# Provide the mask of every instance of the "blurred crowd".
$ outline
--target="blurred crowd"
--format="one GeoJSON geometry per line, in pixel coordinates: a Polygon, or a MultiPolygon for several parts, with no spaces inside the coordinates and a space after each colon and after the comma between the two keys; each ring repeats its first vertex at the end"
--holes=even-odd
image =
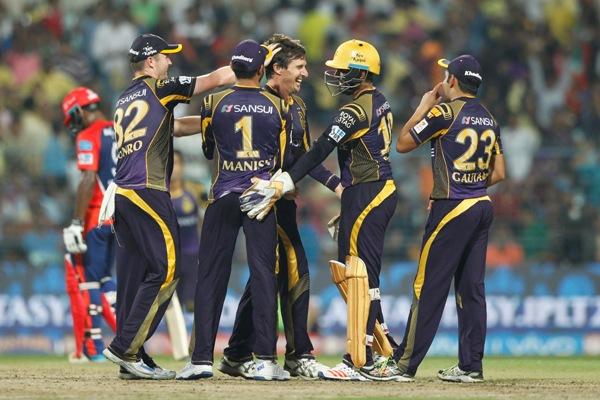
{"type": "MultiPolygon", "coordinates": [[[[112,102],[131,77],[127,57],[128,46],[139,33],[152,32],[184,45],[184,51],[173,59],[172,75],[200,75],[227,63],[233,46],[244,37],[262,41],[276,31],[301,39],[307,50],[310,76],[300,92],[307,104],[313,138],[320,135],[339,99],[330,96],[323,82],[324,62],[341,42],[351,38],[365,39],[379,48],[383,73],[377,84],[391,102],[397,132],[421,98],[443,75],[435,60],[467,53],[475,55],[482,65],[484,82],[479,94],[500,124],[509,177],[492,192],[496,213],[488,254],[488,266],[522,267],[537,262],[573,266],[600,261],[600,80],[600,0],[326,0],[122,0],[0,0],[0,267],[0,273],[13,277],[34,268],[39,275],[62,265],[61,229],[70,219],[78,175],[73,162],[73,142],[62,125],[60,102],[64,94],[75,85],[88,85],[101,94],[106,115],[111,115],[112,102]]],[[[395,177],[401,196],[386,239],[385,262],[417,259],[425,219],[427,199],[432,183],[428,148],[409,155],[392,154],[395,177]]],[[[335,244],[326,238],[325,222],[336,213],[337,201],[325,188],[305,178],[300,199],[301,229],[311,264],[320,263],[335,254],[335,244]]],[[[208,185],[210,168],[201,156],[198,136],[176,144],[183,149],[187,161],[186,176],[192,183],[208,185]]],[[[179,107],[179,114],[196,113],[201,102],[195,99],[189,107],[179,107]]],[[[325,163],[337,172],[335,155],[325,163]]],[[[0,290],[5,291],[8,280],[0,276],[0,290]]]]}

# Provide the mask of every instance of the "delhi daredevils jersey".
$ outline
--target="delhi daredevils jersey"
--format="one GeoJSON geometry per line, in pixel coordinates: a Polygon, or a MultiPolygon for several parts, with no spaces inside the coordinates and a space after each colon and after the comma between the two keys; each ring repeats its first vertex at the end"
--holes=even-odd
{"type": "Polygon", "coordinates": [[[93,193],[86,214],[84,224],[86,233],[89,229],[96,227],[99,212],[105,190],[114,178],[116,161],[116,144],[114,141],[114,133],[112,121],[102,120],[97,120],[77,134],[76,141],[77,166],[80,171],[93,171],[96,175],[96,183],[93,189],[93,193]]]}

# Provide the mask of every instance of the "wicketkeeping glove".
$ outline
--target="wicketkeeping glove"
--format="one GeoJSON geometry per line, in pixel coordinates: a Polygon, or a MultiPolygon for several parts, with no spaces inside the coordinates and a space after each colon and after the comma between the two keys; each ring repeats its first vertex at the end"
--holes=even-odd
{"type": "Polygon", "coordinates": [[[269,212],[277,200],[278,200],[285,194],[293,191],[295,187],[293,182],[288,173],[278,170],[272,177],[270,181],[263,180],[258,178],[252,178],[253,185],[244,192],[240,197],[241,210],[247,213],[248,217],[257,219],[261,222],[269,212]]]}
{"type": "Polygon", "coordinates": [[[79,219],[73,219],[71,225],[63,229],[63,239],[65,246],[66,250],[70,253],[75,254],[83,253],[87,251],[87,246],[83,238],[83,225],[79,219]]]}

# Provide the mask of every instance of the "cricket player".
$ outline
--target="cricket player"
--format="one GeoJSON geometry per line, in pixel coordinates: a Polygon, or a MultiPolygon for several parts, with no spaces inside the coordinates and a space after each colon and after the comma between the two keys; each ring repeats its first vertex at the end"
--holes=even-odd
{"type": "Polygon", "coordinates": [[[172,202],[176,213],[179,226],[181,241],[181,270],[180,281],[177,288],[177,294],[180,301],[189,311],[193,309],[195,289],[197,277],[199,236],[198,228],[199,220],[199,211],[198,204],[194,195],[185,189],[183,178],[184,158],[180,151],[174,150],[174,160],[170,191],[172,202]]]}
{"type": "MultiPolygon", "coordinates": [[[[296,217],[296,203],[293,195],[276,201],[277,230],[279,241],[278,287],[286,339],[286,353],[284,367],[292,376],[297,376],[309,380],[318,379],[318,372],[329,368],[316,361],[312,353],[314,349],[309,336],[307,326],[309,303],[309,273],[308,264],[298,229],[296,217]]],[[[299,42],[281,34],[275,34],[264,45],[276,45],[279,51],[266,69],[266,91],[285,100],[289,105],[292,121],[283,161],[283,169],[288,170],[300,156],[308,150],[312,141],[310,137],[305,103],[298,95],[302,82],[308,75],[305,49],[299,42]]],[[[255,339],[252,317],[252,302],[249,285],[247,285],[239,304],[232,334],[219,367],[220,371],[230,375],[250,378],[253,372],[252,346],[255,339]]],[[[342,188],[339,178],[320,164],[308,173],[325,186],[341,196],[342,188]]]]}
{"type": "Polygon", "coordinates": [[[215,340],[231,271],[232,258],[239,229],[243,228],[246,239],[247,259],[250,270],[249,288],[252,301],[252,324],[255,334],[252,350],[257,360],[254,372],[251,377],[257,380],[287,380],[291,376],[276,361],[277,321],[277,284],[275,272],[277,244],[277,225],[275,212],[266,213],[262,221],[248,218],[239,208],[239,196],[252,185],[251,178],[257,175],[267,180],[281,164],[285,151],[289,113],[286,101],[262,89],[260,81],[273,53],[253,40],[244,40],[235,47],[231,60],[231,66],[237,78],[233,88],[210,95],[204,99],[202,113],[203,154],[209,159],[215,158],[212,184],[200,238],[198,279],[194,312],[194,334],[192,360],[177,375],[177,379],[187,380],[212,377],[215,340]]]}
{"type": "Polygon", "coordinates": [[[324,133],[307,153],[300,157],[288,171],[275,174],[269,182],[255,178],[255,185],[241,198],[242,210],[248,210],[248,216],[261,219],[282,195],[293,191],[295,184],[337,147],[343,187],[338,242],[338,260],[333,262],[332,271],[334,278],[341,271],[341,279],[334,279],[348,299],[348,353],[343,358],[343,362],[328,371],[318,373],[321,378],[340,380],[394,380],[398,379],[386,365],[375,366],[372,352],[373,336],[377,320],[381,313],[379,282],[384,235],[389,221],[394,213],[397,201],[397,194],[388,157],[390,151],[392,120],[390,105],[385,97],[373,84],[373,76],[380,74],[380,59],[377,50],[369,43],[358,40],[348,40],[338,47],[332,60],[327,61],[326,65],[332,69],[325,72],[325,81],[332,95],[345,94],[352,97],[352,101],[340,108],[324,133]]]}
{"type": "Polygon", "coordinates": [[[114,190],[114,204],[107,195],[104,200],[105,206],[101,214],[110,215],[114,208],[114,227],[117,240],[117,334],[104,353],[106,357],[138,378],[149,379],[173,379],[175,372],[148,365],[139,357],[142,346],[155,330],[163,315],[179,279],[180,245],[177,217],[169,194],[170,180],[173,164],[173,133],[193,133],[199,131],[199,116],[175,121],[172,113],[176,104],[189,102],[192,96],[234,81],[230,67],[224,67],[206,75],[195,77],[168,77],[168,70],[171,64],[170,55],[181,51],[182,44],[169,44],[159,36],[144,33],[135,39],[129,51],[130,64],[134,74],[131,84],[118,98],[115,105],[114,122],[117,146],[117,165],[114,190]]]}
{"type": "Polygon", "coordinates": [[[452,280],[454,281],[459,331],[459,364],[438,372],[440,380],[456,382],[483,382],[482,363],[486,333],[486,306],[484,286],[485,263],[489,229],[493,219],[492,205],[486,189],[504,179],[505,169],[498,123],[476,96],[483,79],[480,64],[472,55],[462,55],[450,61],[443,59],[437,62],[445,70],[445,79],[424,95],[413,115],[405,124],[397,140],[396,149],[402,154],[430,141],[434,181],[429,215],[423,237],[417,272],[413,286],[413,300],[403,340],[393,357],[397,364],[397,374],[411,381],[432,343],[440,322],[452,280]]]}
{"type": "Polygon", "coordinates": [[[114,261],[114,239],[112,234],[110,220],[97,227],[98,216],[104,192],[114,177],[116,161],[116,146],[112,121],[106,119],[99,107],[101,100],[97,93],[87,87],[77,87],[67,93],[62,103],[64,123],[75,137],[77,165],[81,175],[77,190],[74,214],[71,224],[62,230],[65,247],[71,255],[66,258],[68,288],[72,308],[87,308],[85,311],[73,309],[74,327],[76,340],[78,349],[72,361],[85,355],[89,361],[105,361],[102,353],[104,346],[101,327],[103,318],[115,331],[115,317],[112,309],[116,299],[116,287],[111,275],[111,271],[114,261]],[[79,276],[78,263],[83,265],[83,276],[79,276]]]}

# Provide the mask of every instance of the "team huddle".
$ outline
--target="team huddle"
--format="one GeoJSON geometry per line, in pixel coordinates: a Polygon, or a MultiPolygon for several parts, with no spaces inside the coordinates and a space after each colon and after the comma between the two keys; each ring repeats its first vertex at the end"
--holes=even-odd
{"type": "Polygon", "coordinates": [[[135,77],[117,100],[113,123],[107,122],[96,108],[100,98],[88,89],[78,100],[63,103],[66,124],[77,133],[78,164],[83,172],[73,223],[63,231],[68,252],[83,255],[83,271],[94,287],[95,316],[88,325],[95,342],[91,356],[101,355],[120,366],[121,379],[167,379],[190,380],[213,377],[215,343],[232,265],[235,244],[240,228],[244,230],[250,275],[239,304],[231,337],[217,368],[223,374],[257,380],[279,381],[297,377],[308,379],[412,382],[437,332],[452,280],[455,288],[459,323],[459,363],[438,373],[439,379],[456,382],[482,382],[486,319],[484,280],[487,240],[493,214],[486,188],[504,179],[504,162],[498,124],[476,96],[483,79],[478,61],[469,54],[437,62],[445,71],[445,79],[425,94],[411,118],[404,124],[396,141],[396,151],[404,153],[430,142],[434,183],[413,290],[413,301],[403,338],[398,344],[389,332],[382,311],[379,285],[385,232],[399,201],[389,157],[392,148],[393,112],[386,97],[372,83],[380,71],[380,58],[375,46],[357,39],[340,44],[331,60],[326,61],[325,83],[332,96],[345,95],[348,100],[334,113],[327,128],[313,142],[309,130],[309,113],[299,93],[303,80],[308,78],[305,49],[299,41],[277,33],[262,45],[252,40],[241,41],[232,52],[230,65],[197,77],[168,77],[169,56],[183,48],[148,33],[135,39],[128,56],[135,77]],[[203,154],[213,165],[212,183],[199,242],[190,361],[178,372],[162,369],[143,349],[161,320],[182,277],[181,233],[169,191],[173,161],[173,137],[201,134],[203,154]],[[336,194],[341,203],[340,215],[328,223],[338,246],[338,259],[329,261],[332,280],[347,304],[347,349],[339,364],[331,368],[316,361],[307,327],[310,279],[308,264],[297,225],[295,185],[308,174],[336,194]],[[95,263],[108,264],[108,251],[116,253],[116,336],[105,349],[99,334],[102,278],[95,263]],[[227,89],[204,96],[200,115],[174,119],[175,105],[189,102],[193,96],[227,85],[227,89]],[[281,308],[286,340],[285,363],[278,365],[276,352],[278,303],[281,308]],[[340,176],[320,165],[337,148],[340,176]],[[92,178],[104,200],[91,202],[84,185],[92,178]],[[111,245],[95,244],[101,239],[111,245]],[[94,135],[94,141],[82,137],[94,135]]]}

